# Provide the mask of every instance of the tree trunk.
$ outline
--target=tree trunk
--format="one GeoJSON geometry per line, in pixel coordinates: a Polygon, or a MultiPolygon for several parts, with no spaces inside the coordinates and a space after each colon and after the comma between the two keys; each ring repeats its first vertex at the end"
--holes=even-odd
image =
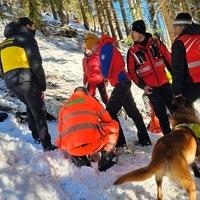
{"type": "Polygon", "coordinates": [[[29,0],[29,14],[30,20],[31,18],[34,22],[35,26],[41,30],[42,29],[41,16],[41,15],[39,11],[39,5],[38,0],[29,0]]]}
{"type": "Polygon", "coordinates": [[[114,1],[110,0],[110,3],[113,14],[114,19],[116,26],[116,27],[119,37],[120,40],[124,38],[123,37],[120,26],[117,16],[117,14],[114,8],[113,2],[114,1]]]}
{"type": "Polygon", "coordinates": [[[133,10],[134,14],[134,19],[136,20],[140,20],[142,17],[141,2],[141,0],[131,0],[129,1],[133,1],[134,6],[133,10]]]}
{"type": "Polygon", "coordinates": [[[84,1],[83,0],[79,0],[79,3],[82,16],[84,24],[84,26],[87,30],[91,29],[89,27],[88,17],[87,19],[86,12],[84,6],[84,1]]]}
{"type": "Polygon", "coordinates": [[[107,18],[110,29],[112,36],[112,37],[116,38],[116,35],[114,27],[112,22],[112,18],[113,18],[110,11],[111,11],[111,9],[110,0],[102,0],[104,10],[106,11],[107,18]]]}
{"type": "MultiPolygon", "coordinates": [[[[129,9],[133,20],[133,22],[135,18],[134,9],[134,5],[133,0],[128,0],[129,5],[129,9]]],[[[139,7],[139,6],[138,5],[138,7],[139,7]]]]}
{"type": "MultiPolygon", "coordinates": [[[[170,42],[173,42],[175,38],[173,28],[173,22],[176,15],[175,11],[173,7],[173,5],[170,5],[169,7],[169,3],[165,1],[163,4],[163,0],[159,0],[159,3],[161,7],[160,8],[162,14],[164,19],[164,22],[167,28],[169,37],[170,38],[170,42]]],[[[167,45],[170,46],[170,44],[167,45]]]]}
{"type": "Polygon", "coordinates": [[[61,26],[67,26],[67,25],[69,21],[68,16],[65,12],[64,7],[63,0],[57,0],[56,3],[58,11],[59,16],[61,21],[61,26]]]}
{"type": "Polygon", "coordinates": [[[104,33],[109,34],[105,21],[103,16],[101,2],[98,0],[94,0],[97,13],[98,19],[101,29],[102,33],[104,33]]]}
{"type": "Polygon", "coordinates": [[[108,20],[105,9],[102,9],[104,7],[103,4],[103,0],[99,0],[101,6],[101,11],[103,15],[105,26],[106,24],[107,34],[110,35],[109,28],[108,20]]]}
{"type": "Polygon", "coordinates": [[[49,1],[51,8],[52,13],[55,20],[59,19],[58,18],[57,13],[55,9],[55,5],[53,0],[49,0],[49,1]]]}
{"type": "Polygon", "coordinates": [[[96,30],[96,25],[95,16],[93,14],[92,6],[89,2],[88,0],[85,0],[85,5],[86,5],[89,12],[91,18],[93,22],[94,28],[94,33],[96,30]]]}
{"type": "Polygon", "coordinates": [[[122,15],[125,29],[126,33],[127,37],[128,36],[130,31],[129,30],[128,22],[125,10],[123,0],[118,0],[120,5],[122,15]]]}

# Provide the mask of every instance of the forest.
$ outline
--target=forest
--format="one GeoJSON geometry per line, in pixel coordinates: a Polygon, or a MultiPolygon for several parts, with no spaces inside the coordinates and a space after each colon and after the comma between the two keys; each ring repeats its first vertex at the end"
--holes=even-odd
{"type": "Polygon", "coordinates": [[[29,16],[35,23],[38,28],[42,29],[44,25],[42,21],[42,13],[46,13],[53,16],[55,20],[60,19],[60,23],[61,27],[67,27],[70,19],[77,23],[83,23],[86,30],[97,31],[101,33],[105,33],[121,40],[129,36],[129,28],[132,22],[139,19],[144,19],[149,31],[154,34],[161,37],[165,42],[167,46],[171,46],[171,42],[174,40],[172,25],[175,17],[179,12],[188,12],[192,14],[194,22],[200,23],[200,0],[180,0],[182,1],[174,0],[72,0],[4,0],[0,0],[0,17],[5,18],[5,5],[9,10],[10,12],[16,14],[10,16],[29,16]]]}

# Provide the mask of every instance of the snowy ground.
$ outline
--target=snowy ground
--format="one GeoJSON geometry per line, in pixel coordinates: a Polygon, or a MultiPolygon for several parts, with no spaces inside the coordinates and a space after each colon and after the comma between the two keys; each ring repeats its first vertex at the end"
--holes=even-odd
{"type": "MultiPolygon", "coordinates": [[[[113,181],[119,176],[126,172],[137,168],[143,166],[149,162],[152,149],[152,147],[148,147],[142,148],[133,146],[133,140],[136,140],[136,129],[130,119],[126,120],[123,115],[120,119],[129,145],[134,151],[132,154],[123,154],[119,156],[119,163],[105,172],[99,173],[97,170],[97,165],[94,163],[92,168],[84,167],[78,169],[73,165],[69,159],[65,159],[60,151],[50,152],[43,152],[41,146],[33,143],[30,133],[26,124],[18,124],[13,113],[9,112],[9,118],[0,124],[0,200],[96,200],[152,200],[156,199],[156,187],[154,178],[141,182],[131,183],[116,187],[112,186],[113,181]]],[[[82,53],[80,49],[80,44],[77,43],[75,39],[57,38],[47,38],[40,35],[37,37],[44,63],[44,67],[47,75],[48,87],[45,98],[54,103],[56,98],[58,103],[68,97],[76,86],[82,85],[82,53]]],[[[188,199],[185,191],[165,177],[163,184],[164,200],[180,200],[188,199]]],[[[2,80],[0,80],[0,102],[21,110],[25,109],[19,101],[14,98],[10,98],[2,80]]],[[[132,90],[139,109],[144,111],[144,106],[141,100],[142,91],[133,85],[132,90]]],[[[54,141],[57,134],[56,122],[49,122],[49,129],[52,136],[52,141],[54,141]]],[[[197,187],[197,200],[200,196],[200,180],[196,179],[197,187]]],[[[2,33],[3,27],[0,25],[0,40],[3,39],[2,33]]],[[[150,135],[154,142],[158,137],[150,135]]]]}

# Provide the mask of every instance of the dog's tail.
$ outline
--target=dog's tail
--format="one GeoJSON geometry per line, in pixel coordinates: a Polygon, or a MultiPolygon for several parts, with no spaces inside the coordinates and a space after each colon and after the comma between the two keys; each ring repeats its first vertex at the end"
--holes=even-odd
{"type": "Polygon", "coordinates": [[[114,183],[114,185],[117,185],[122,184],[127,182],[136,181],[143,181],[151,177],[155,174],[157,168],[155,167],[153,163],[150,163],[148,166],[135,170],[124,175],[118,178],[114,183]]]}

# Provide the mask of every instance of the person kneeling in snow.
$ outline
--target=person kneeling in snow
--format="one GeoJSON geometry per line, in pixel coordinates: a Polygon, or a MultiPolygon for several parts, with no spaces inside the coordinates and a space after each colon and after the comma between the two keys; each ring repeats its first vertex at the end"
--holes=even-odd
{"type": "Polygon", "coordinates": [[[58,120],[58,129],[59,133],[56,141],[58,148],[69,154],[71,158],[75,165],[79,167],[84,166],[91,166],[90,160],[98,154],[100,155],[99,159],[98,167],[99,171],[104,171],[114,165],[117,161],[117,157],[115,153],[115,147],[118,139],[119,131],[119,126],[118,122],[112,119],[109,114],[97,100],[93,97],[88,94],[87,90],[83,87],[77,87],[72,95],[64,104],[61,109],[59,113],[58,120]]]}

